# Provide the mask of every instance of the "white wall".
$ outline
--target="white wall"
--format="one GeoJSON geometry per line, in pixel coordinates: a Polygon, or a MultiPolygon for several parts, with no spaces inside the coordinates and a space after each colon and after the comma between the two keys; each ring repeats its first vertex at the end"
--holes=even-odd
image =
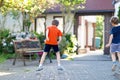
{"type": "MultiPolygon", "coordinates": [[[[60,23],[58,27],[62,32],[64,28],[65,29],[65,33],[68,33],[73,34],[74,26],[73,27],[74,23],[73,25],[72,20],[73,14],[70,15],[69,20],[67,17],[67,13],[65,16],[65,25],[64,25],[62,20],[64,19],[57,17],[58,16],[62,16],[62,14],[47,14],[46,17],[46,27],[50,26],[52,22],[54,16],[58,18],[55,19],[59,20],[59,24],[60,23]]],[[[44,21],[41,21],[39,20],[43,18],[38,18],[37,21],[37,27],[39,27],[41,23],[42,25],[44,21]]],[[[43,32],[43,30],[37,30],[37,32],[43,32]]],[[[40,29],[45,29],[43,27],[45,26],[41,26],[42,28],[40,29]]]]}
{"type": "Polygon", "coordinates": [[[17,32],[22,30],[22,15],[19,15],[21,16],[17,19],[13,19],[13,18],[9,13],[6,17],[6,20],[5,17],[4,18],[1,14],[0,17],[0,28],[4,28],[8,29],[12,32],[17,32]],[[5,25],[3,26],[4,21],[5,19],[5,25]]]}
{"type": "Polygon", "coordinates": [[[45,25],[44,27],[45,19],[43,18],[38,18],[37,21],[36,27],[37,26],[36,32],[40,34],[42,31],[44,34],[45,30],[45,25]]]}
{"type": "Polygon", "coordinates": [[[91,46],[92,46],[93,38],[93,27],[91,22],[88,22],[88,26],[89,24],[88,29],[88,45],[91,46]]]}
{"type": "Polygon", "coordinates": [[[85,21],[85,17],[83,16],[81,16],[81,23],[78,27],[78,43],[81,47],[81,49],[84,49],[86,44],[86,30],[85,21]]]}
{"type": "MultiPolygon", "coordinates": [[[[12,32],[19,32],[23,29],[22,16],[21,14],[20,17],[17,19],[16,20],[12,18],[13,17],[9,15],[5,18],[7,18],[5,24],[4,28],[8,29],[12,32]]],[[[65,15],[65,25],[63,26],[62,25],[61,31],[62,29],[62,28],[65,29],[65,33],[68,33],[73,34],[74,26],[73,27],[74,23],[72,21],[74,20],[72,20],[74,15],[72,14],[69,15],[69,17],[66,13],[65,15]]],[[[62,16],[62,14],[47,14],[46,19],[46,26],[50,26],[54,16],[62,16]]],[[[37,19],[37,20],[37,31],[38,33],[43,32],[44,32],[43,29],[44,31],[44,26],[40,27],[38,26],[43,25],[44,21],[42,19],[42,23],[40,18],[37,19]]],[[[0,27],[1,29],[4,18],[1,14],[0,16],[0,27]]],[[[63,25],[63,22],[59,22],[62,24],[63,25]]]]}
{"type": "Polygon", "coordinates": [[[93,36],[93,27],[92,23],[94,22],[95,24],[96,20],[96,17],[94,16],[81,16],[81,21],[80,19],[81,23],[78,27],[78,42],[80,46],[83,46],[83,49],[86,44],[86,29],[85,20],[87,20],[88,24],[88,45],[91,46],[92,46],[93,38],[94,34],[93,36]]]}
{"type": "Polygon", "coordinates": [[[96,16],[85,16],[86,21],[87,19],[88,25],[88,45],[91,46],[92,46],[93,38],[94,34],[93,36],[93,27],[92,23],[96,23],[96,16]]]}

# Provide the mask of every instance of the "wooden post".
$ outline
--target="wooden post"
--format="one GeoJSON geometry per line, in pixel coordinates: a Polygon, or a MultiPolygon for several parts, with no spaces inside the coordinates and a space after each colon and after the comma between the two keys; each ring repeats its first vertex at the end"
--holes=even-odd
{"type": "Polygon", "coordinates": [[[88,22],[89,21],[85,20],[86,32],[86,48],[88,48],[88,40],[89,42],[88,37],[88,22]]]}
{"type": "Polygon", "coordinates": [[[96,23],[92,23],[93,29],[93,44],[91,50],[95,50],[95,44],[96,46],[95,39],[95,33],[96,23]]]}

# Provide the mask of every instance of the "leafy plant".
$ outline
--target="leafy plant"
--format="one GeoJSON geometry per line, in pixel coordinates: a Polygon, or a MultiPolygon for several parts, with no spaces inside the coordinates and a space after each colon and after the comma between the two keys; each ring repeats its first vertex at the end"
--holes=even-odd
{"type": "Polygon", "coordinates": [[[4,54],[0,54],[0,63],[1,63],[7,60],[8,59],[12,58],[16,55],[14,54],[6,54],[2,53],[4,54]]]}
{"type": "Polygon", "coordinates": [[[6,53],[14,53],[14,46],[12,42],[13,38],[11,36],[6,38],[4,43],[7,45],[3,45],[3,52],[6,53]]]}
{"type": "Polygon", "coordinates": [[[2,40],[0,38],[0,54],[2,54],[2,48],[3,44],[2,46],[2,40]]]}
{"type": "Polygon", "coordinates": [[[25,19],[23,22],[24,26],[28,27],[29,28],[31,24],[31,21],[29,19],[25,19]]]}
{"type": "Polygon", "coordinates": [[[65,54],[64,53],[67,48],[69,41],[65,38],[67,37],[63,36],[62,39],[61,43],[59,45],[61,54],[65,54]]]}
{"type": "Polygon", "coordinates": [[[0,29],[0,39],[3,39],[8,37],[10,31],[6,29],[0,29]]]}
{"type": "Polygon", "coordinates": [[[35,32],[34,33],[39,40],[41,45],[42,50],[44,46],[45,35],[43,33],[37,34],[39,33],[35,32]]]}
{"type": "Polygon", "coordinates": [[[62,40],[59,46],[60,46],[61,55],[62,54],[71,54],[75,52],[76,50],[77,40],[75,36],[76,35],[66,34],[62,37],[62,40]]]}
{"type": "Polygon", "coordinates": [[[9,34],[9,30],[5,29],[1,29],[0,32],[0,53],[2,53],[3,49],[3,39],[6,39],[7,38],[9,34]]]}
{"type": "MultiPolygon", "coordinates": [[[[34,21],[35,18],[39,15],[43,13],[44,13],[44,11],[52,6],[53,6],[53,5],[56,1],[51,0],[53,1],[41,0],[2,0],[0,3],[0,11],[2,15],[6,15],[10,13],[12,13],[13,17],[13,19],[17,19],[20,20],[18,19],[21,14],[23,18],[23,27],[28,27],[30,24],[30,22],[34,21]]],[[[24,31],[24,28],[23,29],[24,31]]]]}
{"type": "Polygon", "coordinates": [[[102,16],[97,16],[97,20],[96,25],[97,25],[96,30],[96,35],[94,36],[99,37],[101,38],[100,47],[101,48],[102,48],[103,42],[103,25],[104,17],[102,16]]]}
{"type": "Polygon", "coordinates": [[[6,29],[1,29],[0,32],[0,46],[1,44],[0,49],[0,53],[4,52],[9,53],[13,53],[14,51],[13,44],[11,43],[14,38],[11,36],[10,35],[10,31],[6,29]]]}

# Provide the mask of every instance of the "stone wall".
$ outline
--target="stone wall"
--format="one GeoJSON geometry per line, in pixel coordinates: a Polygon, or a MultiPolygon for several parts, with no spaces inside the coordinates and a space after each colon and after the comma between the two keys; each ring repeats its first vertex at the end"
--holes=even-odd
{"type": "Polygon", "coordinates": [[[110,48],[105,48],[105,45],[108,43],[110,34],[109,35],[110,31],[110,30],[112,26],[110,22],[110,19],[112,15],[113,14],[107,13],[105,14],[104,15],[104,19],[105,17],[104,24],[104,54],[106,55],[110,54],[109,49],[110,48]]]}

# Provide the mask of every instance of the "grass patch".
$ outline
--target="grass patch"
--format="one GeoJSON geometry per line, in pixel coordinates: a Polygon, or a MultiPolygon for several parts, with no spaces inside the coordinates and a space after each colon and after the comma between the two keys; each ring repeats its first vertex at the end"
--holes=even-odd
{"type": "Polygon", "coordinates": [[[67,57],[66,60],[74,61],[75,60],[71,57],[67,57]]]}
{"type": "Polygon", "coordinates": [[[15,54],[11,54],[7,53],[6,55],[6,53],[2,53],[1,55],[0,53],[0,63],[2,63],[6,61],[8,59],[13,58],[15,54]]]}
{"type": "Polygon", "coordinates": [[[0,54],[0,63],[4,62],[6,59],[3,53],[1,56],[0,54]]]}
{"type": "Polygon", "coordinates": [[[27,69],[25,70],[24,71],[24,72],[28,72],[31,71],[27,69]]]}

